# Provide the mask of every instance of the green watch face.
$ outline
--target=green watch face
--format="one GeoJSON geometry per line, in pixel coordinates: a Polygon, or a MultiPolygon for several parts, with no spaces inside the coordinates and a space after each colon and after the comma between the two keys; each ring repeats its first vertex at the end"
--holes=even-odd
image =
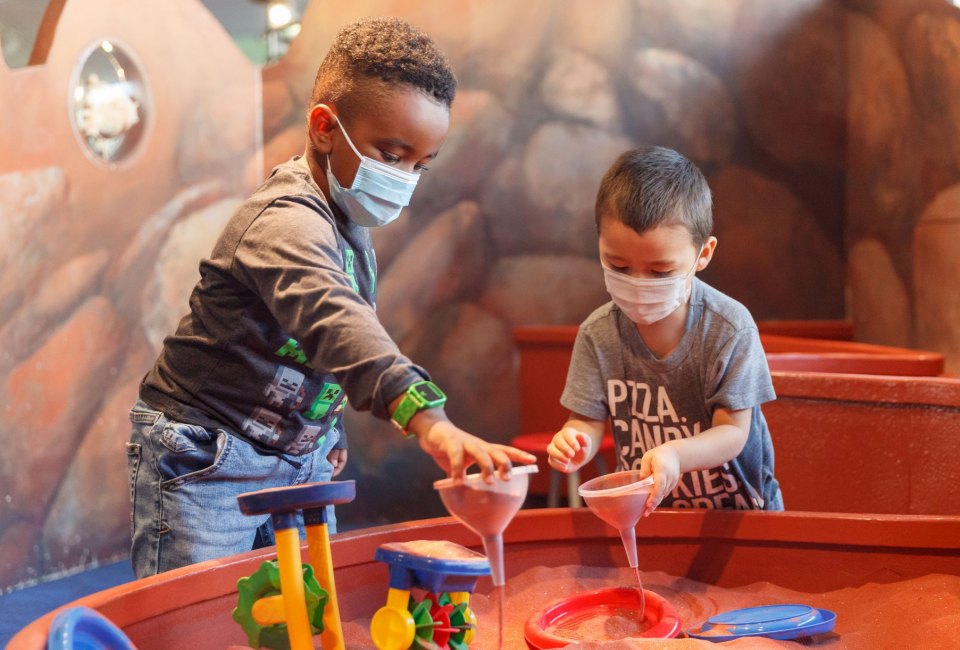
{"type": "Polygon", "coordinates": [[[445,400],[446,396],[431,382],[422,382],[414,385],[412,387],[417,393],[423,399],[425,403],[432,403],[445,400]]]}

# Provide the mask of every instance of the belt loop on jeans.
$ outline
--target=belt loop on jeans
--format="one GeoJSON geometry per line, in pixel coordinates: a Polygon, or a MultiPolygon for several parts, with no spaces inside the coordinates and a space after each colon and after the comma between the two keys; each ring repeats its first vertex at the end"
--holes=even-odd
{"type": "Polygon", "coordinates": [[[154,411],[131,410],[130,415],[130,420],[135,423],[154,424],[162,417],[162,413],[154,411]]]}

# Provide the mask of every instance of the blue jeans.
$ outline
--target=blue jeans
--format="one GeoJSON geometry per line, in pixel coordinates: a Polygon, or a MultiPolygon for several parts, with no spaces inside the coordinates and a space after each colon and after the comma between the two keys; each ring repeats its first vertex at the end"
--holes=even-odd
{"type": "MultiPolygon", "coordinates": [[[[330,480],[333,470],[326,457],[337,440],[337,433],[331,432],[316,451],[300,456],[261,451],[240,437],[220,429],[209,430],[199,426],[174,421],[139,400],[130,413],[132,432],[127,448],[132,519],[132,541],[131,556],[134,572],[140,578],[194,563],[247,551],[274,544],[274,533],[269,515],[247,517],[240,512],[236,498],[240,494],[261,489],[330,480]]],[[[327,514],[331,535],[336,527],[333,506],[329,506],[327,514]]],[[[302,538],[304,534],[301,515],[299,521],[302,538]]]]}

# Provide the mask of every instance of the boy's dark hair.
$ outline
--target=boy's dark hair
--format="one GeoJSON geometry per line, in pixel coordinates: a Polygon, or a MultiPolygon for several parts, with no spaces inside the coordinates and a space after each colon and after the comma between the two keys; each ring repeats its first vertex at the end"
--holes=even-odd
{"type": "Polygon", "coordinates": [[[409,85],[424,92],[449,108],[455,96],[457,83],[445,56],[431,38],[402,20],[396,18],[374,17],[361,19],[341,29],[319,68],[311,98],[311,107],[319,103],[333,103],[342,112],[351,113],[372,92],[383,92],[383,86],[409,85]]]}
{"type": "Polygon", "coordinates": [[[688,229],[696,246],[701,247],[712,232],[712,197],[707,181],[696,165],[672,149],[651,146],[630,150],[622,154],[606,172],[601,182],[596,201],[595,215],[598,232],[603,218],[615,218],[640,234],[660,225],[681,225],[688,229]]]}

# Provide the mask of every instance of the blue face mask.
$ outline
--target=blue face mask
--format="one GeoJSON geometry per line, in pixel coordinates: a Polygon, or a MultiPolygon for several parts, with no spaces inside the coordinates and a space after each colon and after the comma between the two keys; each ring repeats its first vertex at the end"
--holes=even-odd
{"type": "Polygon", "coordinates": [[[408,205],[420,175],[397,169],[385,163],[362,155],[355,147],[344,128],[342,121],[338,118],[340,128],[348,144],[361,161],[352,184],[350,188],[343,189],[331,170],[329,154],[327,158],[327,177],[331,198],[350,220],[359,225],[367,227],[374,227],[386,225],[398,217],[403,207],[408,205]]]}

